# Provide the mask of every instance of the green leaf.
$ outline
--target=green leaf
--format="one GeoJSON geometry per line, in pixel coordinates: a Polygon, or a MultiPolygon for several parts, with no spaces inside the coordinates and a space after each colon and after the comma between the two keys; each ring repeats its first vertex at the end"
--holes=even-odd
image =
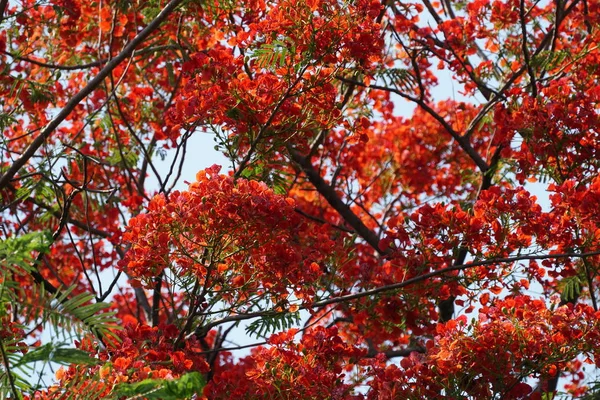
{"type": "Polygon", "coordinates": [[[0,272],[6,273],[5,269],[18,273],[19,271],[14,269],[15,264],[27,271],[29,271],[33,268],[30,262],[32,259],[32,252],[45,253],[47,252],[52,241],[51,234],[49,231],[36,231],[21,236],[9,238],[0,242],[0,272]]]}
{"type": "Polygon", "coordinates": [[[544,50],[540,52],[540,53],[533,57],[531,63],[533,67],[542,70],[551,70],[555,68],[559,65],[566,59],[570,56],[569,51],[544,50]]]}
{"type": "Polygon", "coordinates": [[[156,6],[151,6],[149,7],[144,7],[141,12],[145,23],[148,23],[155,19],[158,14],[160,13],[161,9],[160,7],[156,6]]]}
{"type": "Polygon", "coordinates": [[[0,113],[0,129],[1,131],[5,131],[8,127],[16,123],[17,119],[10,114],[4,113],[0,113]]]}
{"type": "Polygon", "coordinates": [[[166,381],[166,388],[171,392],[180,398],[186,398],[190,397],[195,394],[200,393],[204,388],[205,384],[205,380],[203,375],[197,372],[193,372],[184,375],[178,379],[173,381],[166,381]]]}
{"type": "Polygon", "coordinates": [[[285,66],[288,56],[295,54],[296,48],[292,39],[286,37],[282,40],[274,40],[273,42],[264,44],[257,49],[252,54],[252,58],[256,59],[256,62],[259,67],[271,70],[285,66]]]}
{"type": "Polygon", "coordinates": [[[572,276],[563,280],[563,288],[561,294],[561,300],[566,303],[573,302],[577,300],[581,292],[581,279],[577,276],[572,276]]]}
{"type": "Polygon", "coordinates": [[[168,400],[187,399],[192,397],[193,395],[201,393],[206,383],[203,375],[197,372],[193,372],[184,375],[175,380],[157,379],[147,379],[140,382],[129,384],[119,384],[114,392],[117,397],[125,396],[129,399],[139,398],[143,397],[147,399],[161,399],[168,400]]]}
{"type": "Polygon", "coordinates": [[[58,348],[52,343],[48,343],[28,352],[14,365],[18,367],[31,362],[43,361],[52,362],[64,365],[73,364],[78,364],[93,365],[98,363],[98,360],[90,356],[88,352],[79,349],[71,348],[61,348],[59,344],[58,348]]]}
{"type": "Polygon", "coordinates": [[[394,86],[399,89],[408,91],[414,88],[418,85],[417,81],[410,71],[411,70],[400,68],[386,68],[376,73],[376,77],[381,79],[386,85],[390,86],[394,86]]]}
{"type": "Polygon", "coordinates": [[[300,323],[300,316],[299,312],[290,313],[285,313],[266,316],[264,318],[258,319],[249,324],[245,329],[247,333],[256,337],[257,338],[266,338],[272,333],[285,330],[297,325],[300,323]]]}

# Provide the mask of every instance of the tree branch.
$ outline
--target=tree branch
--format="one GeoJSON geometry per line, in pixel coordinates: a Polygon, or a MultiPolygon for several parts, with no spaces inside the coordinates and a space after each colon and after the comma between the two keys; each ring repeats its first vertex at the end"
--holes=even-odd
{"type": "MultiPolygon", "coordinates": [[[[299,307],[300,310],[307,310],[345,302],[396,290],[451,272],[466,270],[474,267],[504,263],[509,263],[526,260],[560,259],[561,258],[582,258],[600,255],[600,250],[596,251],[583,253],[570,253],[527,255],[491,259],[450,266],[397,283],[383,286],[361,292],[335,297],[305,305],[299,307]]],[[[251,313],[231,315],[211,322],[204,326],[197,329],[187,336],[198,335],[203,335],[209,332],[212,328],[225,323],[285,314],[288,311],[259,311],[251,313]]]]}
{"type": "Polygon", "coordinates": [[[300,166],[312,184],[317,190],[328,202],[361,237],[380,254],[385,254],[385,252],[379,248],[379,239],[377,235],[365,225],[359,217],[351,210],[349,206],[344,203],[335,192],[334,188],[327,184],[320,175],[314,168],[308,158],[304,157],[290,146],[288,146],[288,150],[291,156],[292,160],[300,166]]]}
{"type": "Polygon", "coordinates": [[[400,289],[419,282],[451,272],[466,270],[474,267],[504,263],[509,263],[526,260],[537,260],[550,259],[567,258],[571,257],[576,258],[584,258],[586,257],[600,255],[600,251],[581,253],[540,254],[542,255],[525,255],[485,260],[456,265],[430,272],[398,283],[387,285],[357,293],[336,297],[311,304],[308,308],[315,308],[347,301],[395,290],[400,289]]]}
{"type": "Polygon", "coordinates": [[[339,230],[345,232],[352,234],[356,233],[355,231],[346,227],[340,225],[334,224],[316,216],[309,214],[297,207],[296,206],[295,211],[295,212],[309,219],[317,222],[323,224],[327,224],[334,228],[339,230]]]}
{"type": "Polygon", "coordinates": [[[0,189],[4,188],[18,172],[35,154],[45,141],[51,136],[54,131],[86,97],[94,91],[111,73],[119,64],[132,55],[137,47],[154,31],[158,28],[161,24],[183,0],[171,0],[151,23],[146,26],[135,38],[131,40],[119,54],[106,64],[104,68],[82,89],[75,95],[71,99],[49,124],[43,129],[39,136],[36,137],[27,149],[9,168],[0,179],[0,189]]]}
{"type": "Polygon", "coordinates": [[[4,363],[5,374],[7,375],[11,391],[15,399],[20,399],[19,393],[17,390],[15,380],[12,372],[10,366],[10,360],[4,348],[1,337],[0,340],[0,349],[2,360],[3,365],[4,363]]]}
{"type": "Polygon", "coordinates": [[[8,0],[0,0],[0,22],[4,20],[4,15],[6,11],[6,9],[8,5],[8,0]]]}
{"type": "MultiPolygon", "coordinates": [[[[66,65],[47,63],[23,56],[7,51],[3,51],[2,53],[16,60],[26,62],[45,68],[57,70],[70,71],[89,69],[95,67],[100,67],[112,59],[109,58],[105,58],[83,64],[73,65],[66,65]]],[[[163,46],[149,47],[135,51],[136,56],[155,52],[163,52],[167,50],[176,50],[181,48],[179,46],[171,45],[161,45],[163,46]]]]}
{"type": "Polygon", "coordinates": [[[452,128],[448,122],[434,110],[422,99],[411,96],[397,89],[378,85],[367,85],[361,82],[346,78],[342,76],[336,76],[336,79],[348,83],[353,83],[359,86],[372,89],[386,91],[397,95],[417,104],[419,106],[443,126],[444,128],[467,154],[482,172],[486,172],[489,168],[487,164],[475,149],[471,145],[467,137],[462,136],[452,128]]]}

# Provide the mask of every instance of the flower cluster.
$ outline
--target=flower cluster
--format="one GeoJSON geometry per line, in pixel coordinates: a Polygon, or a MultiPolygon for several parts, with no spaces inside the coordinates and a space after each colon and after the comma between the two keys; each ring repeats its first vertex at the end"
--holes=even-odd
{"type": "Polygon", "coordinates": [[[256,349],[250,357],[234,369],[244,368],[245,376],[230,370],[222,371],[207,388],[206,393],[210,399],[228,399],[235,394],[244,398],[254,398],[319,399],[330,398],[347,400],[361,398],[354,393],[355,385],[345,380],[345,370],[349,371],[353,368],[352,364],[365,354],[364,350],[346,343],[339,336],[336,328],[316,327],[305,332],[299,342],[294,342],[294,336],[298,331],[294,329],[271,336],[269,340],[270,347],[256,349]],[[244,392],[240,392],[239,388],[244,388],[244,392]]]}
{"type": "Polygon", "coordinates": [[[532,377],[547,379],[554,377],[558,372],[571,367],[579,355],[587,356],[587,362],[597,358],[600,335],[599,313],[594,311],[592,307],[581,305],[568,305],[559,307],[554,310],[548,308],[545,302],[525,296],[511,297],[482,308],[478,321],[469,324],[464,316],[444,324],[438,324],[436,340],[428,342],[426,355],[413,354],[400,361],[400,365],[375,365],[369,398],[407,399],[430,398],[450,399],[458,397],[479,398],[493,398],[500,395],[507,399],[541,399],[541,393],[535,393],[525,378],[532,377]]]}
{"type": "Polygon", "coordinates": [[[198,173],[196,182],[191,184],[188,191],[171,193],[168,200],[164,195],[157,195],[150,203],[146,212],[131,219],[127,230],[123,236],[124,241],[130,244],[130,248],[121,266],[131,277],[146,281],[160,274],[169,267],[179,275],[192,275],[214,287],[231,291],[231,296],[242,296],[259,289],[274,294],[285,294],[291,289],[299,297],[311,296],[315,293],[312,285],[324,272],[325,264],[334,254],[338,245],[330,236],[330,228],[309,222],[296,211],[292,199],[276,194],[263,183],[219,175],[219,167],[213,167],[198,173]]]}

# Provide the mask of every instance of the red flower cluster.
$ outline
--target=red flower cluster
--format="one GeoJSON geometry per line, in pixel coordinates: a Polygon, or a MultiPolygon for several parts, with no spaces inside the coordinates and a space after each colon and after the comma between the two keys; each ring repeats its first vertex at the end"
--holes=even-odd
{"type": "Polygon", "coordinates": [[[274,295],[284,295],[292,290],[297,296],[309,299],[314,294],[313,283],[320,278],[328,261],[334,254],[338,245],[330,236],[330,228],[309,222],[295,211],[294,200],[276,194],[263,183],[219,175],[219,167],[214,166],[197,174],[197,182],[191,184],[188,191],[172,193],[167,201],[166,196],[158,195],[149,203],[147,212],[132,218],[123,238],[131,247],[120,265],[130,276],[147,282],[169,268],[177,275],[192,275],[204,284],[224,290],[228,299],[243,297],[258,290],[268,292],[274,295]]]}
{"type": "Polygon", "coordinates": [[[580,355],[598,360],[598,347],[600,343],[600,314],[591,307],[582,305],[568,305],[552,310],[541,300],[535,300],[527,296],[519,296],[495,302],[492,306],[481,308],[479,320],[469,324],[464,316],[437,327],[437,339],[428,343],[427,355],[412,355],[402,360],[399,366],[394,365],[375,367],[370,398],[403,399],[439,398],[448,399],[467,396],[472,398],[541,399],[541,394],[537,392],[524,380],[529,377],[550,378],[568,366],[580,355]]]}
{"type": "Polygon", "coordinates": [[[173,325],[162,325],[155,327],[144,325],[126,324],[124,330],[116,333],[118,338],[109,338],[106,348],[100,349],[99,344],[88,337],[78,344],[79,349],[87,351],[98,359],[99,364],[92,366],[72,365],[66,368],[60,368],[55,375],[59,382],[46,392],[38,392],[35,399],[62,399],[65,394],[61,388],[79,384],[78,391],[86,394],[86,398],[95,399],[107,398],[118,384],[139,382],[145,379],[175,379],[186,373],[194,371],[204,373],[210,369],[207,363],[200,344],[194,337],[179,346],[174,346],[180,331],[173,325]],[[89,376],[95,376],[94,380],[81,379],[89,376]]]}
{"type": "Polygon", "coordinates": [[[204,393],[211,399],[229,399],[233,396],[240,396],[245,399],[321,399],[328,398],[349,400],[363,397],[353,393],[358,384],[347,380],[344,371],[352,371],[357,360],[364,355],[365,351],[343,342],[335,328],[316,327],[305,332],[298,343],[294,342],[294,337],[299,331],[295,329],[273,335],[269,341],[272,347],[255,349],[250,357],[238,365],[232,367],[233,371],[225,370],[216,376],[204,393]],[[246,374],[238,373],[241,368],[246,374]]]}

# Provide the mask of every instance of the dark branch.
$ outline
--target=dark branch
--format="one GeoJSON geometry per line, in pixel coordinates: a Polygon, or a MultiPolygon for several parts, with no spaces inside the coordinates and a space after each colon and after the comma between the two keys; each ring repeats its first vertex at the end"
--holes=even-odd
{"type": "Polygon", "coordinates": [[[419,106],[443,126],[444,128],[467,154],[482,172],[486,172],[489,168],[487,164],[475,149],[471,145],[467,137],[462,136],[452,128],[448,122],[434,110],[422,99],[411,96],[397,89],[378,85],[367,85],[361,82],[346,78],[342,76],[336,76],[336,79],[348,83],[353,83],[359,86],[372,89],[386,91],[397,95],[417,104],[419,106]]]}
{"type": "Polygon", "coordinates": [[[75,95],[71,99],[49,124],[43,129],[39,136],[36,137],[27,149],[10,167],[0,179],[0,189],[4,188],[13,178],[24,165],[34,156],[37,151],[52,134],[57,127],[62,123],[79,104],[84,99],[96,89],[112,72],[119,64],[132,55],[137,47],[154,31],[158,28],[161,24],[183,0],[171,0],[152,22],[145,27],[139,34],[126,45],[123,51],[106,64],[104,68],[82,89],[75,95]]]}
{"type": "MultiPolygon", "coordinates": [[[[342,303],[349,301],[393,291],[439,276],[452,272],[466,270],[474,267],[504,263],[510,263],[527,260],[559,259],[564,258],[582,258],[600,255],[600,250],[598,251],[583,253],[571,253],[528,255],[492,259],[473,262],[460,265],[455,265],[441,269],[393,284],[383,286],[361,292],[335,297],[329,299],[300,306],[299,309],[305,310],[324,307],[330,305],[342,303]]],[[[225,323],[279,315],[287,313],[287,311],[260,311],[251,313],[231,315],[211,322],[199,329],[189,335],[202,335],[207,333],[214,327],[221,325],[225,323]]]]}
{"type": "Polygon", "coordinates": [[[353,211],[339,198],[334,189],[323,180],[318,171],[314,169],[309,159],[303,156],[295,150],[288,146],[288,150],[291,156],[292,160],[300,166],[306,175],[308,179],[316,189],[327,201],[362,238],[372,247],[381,254],[385,254],[385,252],[379,248],[379,239],[375,232],[371,231],[353,211]]]}

